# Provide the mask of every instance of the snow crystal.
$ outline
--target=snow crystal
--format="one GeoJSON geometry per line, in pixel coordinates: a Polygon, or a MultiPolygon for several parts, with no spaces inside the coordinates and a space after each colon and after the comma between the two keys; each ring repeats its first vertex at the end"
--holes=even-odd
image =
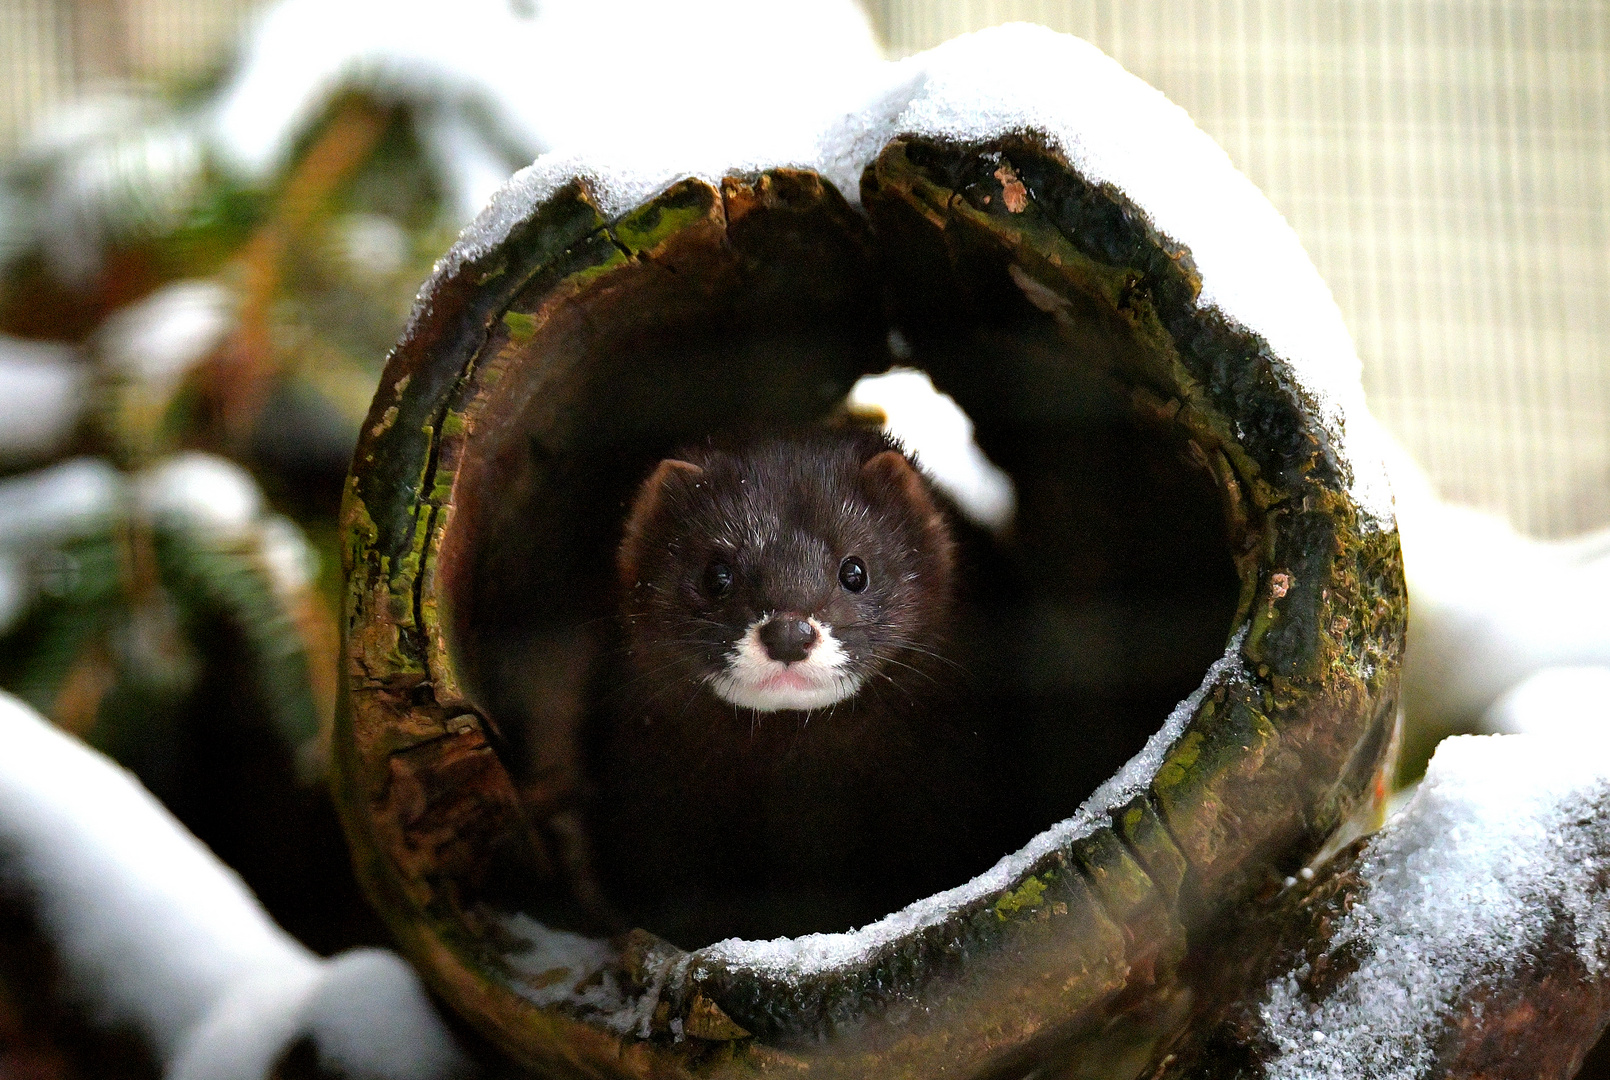
{"type": "Polygon", "coordinates": [[[448,186],[447,203],[454,223],[464,223],[472,220],[527,156],[522,154],[514,160],[496,144],[498,139],[460,109],[445,107],[438,103],[424,114],[419,135],[436,173],[448,186]]]}
{"type": "Polygon", "coordinates": [[[85,407],[89,367],[78,360],[76,348],[64,343],[27,341],[0,334],[0,460],[38,459],[59,450],[72,434],[85,407]]]}
{"type": "Polygon", "coordinates": [[[513,984],[517,992],[537,1006],[550,1006],[563,1003],[593,1017],[603,1025],[624,1035],[639,1029],[644,1037],[658,997],[654,991],[635,999],[624,992],[613,969],[617,952],[607,941],[548,927],[520,912],[501,916],[502,929],[521,944],[503,953],[503,959],[523,979],[513,984]]]}
{"type": "Polygon", "coordinates": [[[1365,887],[1359,902],[1337,925],[1330,951],[1351,950],[1360,963],[1322,1002],[1311,1001],[1297,982],[1301,970],[1273,981],[1260,1015],[1279,1051],[1267,1075],[1292,1080],[1399,1080],[1423,1075],[1450,1012],[1477,987],[1499,983],[1562,921],[1587,971],[1601,973],[1610,957],[1610,904],[1603,892],[1599,867],[1610,841],[1603,811],[1610,796],[1610,764],[1601,755],[1572,753],[1566,743],[1530,735],[1460,737],[1443,741],[1409,807],[1371,841],[1359,864],[1365,887]]]}
{"type": "Polygon", "coordinates": [[[1244,625],[1234,636],[1224,655],[1211,666],[1199,687],[1175,707],[1161,728],[1121,770],[1093,793],[1074,815],[1034,837],[1024,848],[999,860],[992,868],[959,887],[926,898],[869,925],[847,933],[809,935],[765,941],[726,939],[695,954],[734,968],[746,968],[774,976],[799,977],[821,974],[858,964],[884,946],[907,935],[943,922],[951,913],[1009,887],[1039,859],[1086,836],[1108,821],[1108,814],[1144,789],[1155,775],[1163,759],[1209,692],[1244,673],[1240,650],[1247,630],[1244,625]]]}
{"type": "Polygon", "coordinates": [[[1115,809],[1142,791],[1154,778],[1169,750],[1184,732],[1185,727],[1210,692],[1217,688],[1246,679],[1240,651],[1249,628],[1245,623],[1233,635],[1225,653],[1209,669],[1199,687],[1173,709],[1163,725],[1148,741],[1116,774],[1097,789],[1086,803],[1107,810],[1115,809]]]}
{"type": "MultiPolygon", "coordinates": [[[[511,230],[560,188],[576,179],[584,179],[602,215],[617,217],[682,179],[694,176],[716,185],[724,176],[757,172],[777,166],[813,167],[810,126],[781,122],[737,144],[717,133],[691,134],[676,146],[665,146],[660,140],[598,146],[584,152],[565,150],[547,154],[515,174],[462,234],[434,271],[433,282],[452,275],[465,263],[485,255],[505,239],[511,230]]],[[[428,282],[421,298],[428,295],[432,286],[428,282]]]]}

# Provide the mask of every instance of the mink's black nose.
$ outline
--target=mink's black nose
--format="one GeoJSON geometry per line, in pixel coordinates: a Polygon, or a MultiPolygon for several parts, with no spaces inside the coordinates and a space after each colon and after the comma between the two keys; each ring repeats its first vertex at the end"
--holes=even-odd
{"type": "Polygon", "coordinates": [[[805,659],[818,640],[818,632],[810,621],[796,615],[779,615],[769,620],[760,627],[758,635],[770,658],[783,662],[797,662],[805,659]]]}

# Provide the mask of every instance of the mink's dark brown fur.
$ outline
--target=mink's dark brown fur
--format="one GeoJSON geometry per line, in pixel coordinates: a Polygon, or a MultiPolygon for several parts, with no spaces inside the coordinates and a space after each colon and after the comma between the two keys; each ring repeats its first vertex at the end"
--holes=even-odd
{"type": "Polygon", "coordinates": [[[639,490],[628,517],[618,559],[624,656],[609,674],[591,753],[596,796],[591,821],[604,888],[628,919],[689,948],[727,936],[761,937],[849,929],[981,872],[998,856],[1009,803],[1000,736],[969,699],[966,673],[953,655],[953,630],[958,622],[957,561],[947,516],[919,472],[887,437],[868,431],[824,430],[725,447],[699,446],[661,464],[639,490]],[[821,708],[759,711],[725,700],[715,689],[747,633],[784,613],[826,629],[853,693],[821,708]],[[865,575],[845,568],[853,557],[865,575]]]}

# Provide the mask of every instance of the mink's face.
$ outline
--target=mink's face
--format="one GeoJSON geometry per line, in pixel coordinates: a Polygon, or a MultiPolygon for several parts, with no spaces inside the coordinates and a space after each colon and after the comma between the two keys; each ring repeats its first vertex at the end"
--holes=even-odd
{"type": "Polygon", "coordinates": [[[951,541],[943,521],[914,467],[880,438],[862,433],[770,442],[735,453],[705,451],[694,462],[664,461],[640,491],[627,525],[619,563],[627,596],[624,609],[636,673],[672,709],[689,694],[707,691],[736,706],[762,711],[822,709],[851,698],[872,682],[897,688],[916,677],[943,630],[951,587],[951,541]]]}

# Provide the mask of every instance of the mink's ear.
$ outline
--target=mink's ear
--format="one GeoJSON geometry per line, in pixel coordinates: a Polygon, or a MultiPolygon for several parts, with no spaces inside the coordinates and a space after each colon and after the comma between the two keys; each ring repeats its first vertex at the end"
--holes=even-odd
{"type": "Polygon", "coordinates": [[[645,490],[652,487],[662,487],[675,477],[699,477],[705,471],[698,465],[679,459],[668,458],[661,461],[655,470],[645,482],[643,486],[645,490]]]}
{"type": "Polygon", "coordinates": [[[940,573],[948,576],[953,570],[954,554],[949,525],[934,498],[924,477],[900,450],[890,449],[878,453],[863,464],[861,472],[864,481],[873,487],[892,492],[905,500],[927,533],[927,547],[935,557],[940,573]]]}
{"type": "Polygon", "coordinates": [[[916,504],[932,510],[932,501],[928,494],[926,483],[920,474],[903,453],[895,449],[887,449],[870,458],[862,465],[862,475],[870,483],[891,488],[916,504]]]}
{"type": "Polygon", "coordinates": [[[697,465],[678,459],[666,459],[661,461],[637,491],[624,527],[622,541],[618,550],[617,565],[620,580],[623,588],[630,590],[636,583],[649,527],[656,517],[665,495],[671,486],[702,475],[704,470],[697,465]]]}

